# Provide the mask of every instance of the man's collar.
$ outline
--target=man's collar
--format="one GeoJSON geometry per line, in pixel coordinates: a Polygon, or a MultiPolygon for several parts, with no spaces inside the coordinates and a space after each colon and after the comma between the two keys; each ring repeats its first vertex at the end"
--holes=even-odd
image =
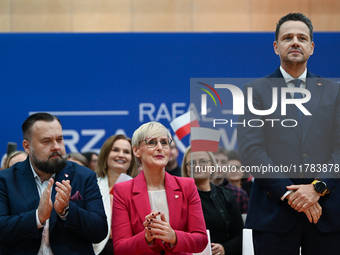
{"type": "MultiPolygon", "coordinates": [[[[282,75],[286,82],[287,83],[293,80],[295,80],[292,76],[283,69],[281,65],[280,67],[280,70],[282,75]]],[[[297,78],[301,80],[304,82],[306,82],[307,72],[307,67],[304,72],[297,78]]]]}

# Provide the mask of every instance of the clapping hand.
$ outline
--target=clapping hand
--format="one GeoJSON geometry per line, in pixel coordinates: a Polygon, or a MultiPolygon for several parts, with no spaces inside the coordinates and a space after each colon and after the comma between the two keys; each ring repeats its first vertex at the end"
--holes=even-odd
{"type": "Polygon", "coordinates": [[[164,213],[152,211],[150,214],[145,217],[145,221],[143,224],[145,228],[145,237],[146,241],[150,244],[153,240],[154,239],[159,239],[174,245],[177,243],[177,237],[175,231],[171,228],[170,224],[166,221],[164,213]],[[160,215],[160,219],[159,219],[155,216],[160,215]]]}
{"type": "Polygon", "coordinates": [[[47,221],[46,220],[50,218],[51,213],[53,206],[52,208],[51,191],[51,187],[53,186],[54,182],[55,181],[51,178],[49,181],[47,186],[43,192],[40,198],[38,209],[38,217],[41,224],[43,224],[47,221]]]}
{"type": "Polygon", "coordinates": [[[56,189],[57,193],[55,197],[54,208],[57,213],[61,213],[64,209],[65,207],[69,205],[70,196],[71,192],[71,188],[70,181],[68,180],[63,180],[62,183],[58,182],[56,182],[56,189]]]}

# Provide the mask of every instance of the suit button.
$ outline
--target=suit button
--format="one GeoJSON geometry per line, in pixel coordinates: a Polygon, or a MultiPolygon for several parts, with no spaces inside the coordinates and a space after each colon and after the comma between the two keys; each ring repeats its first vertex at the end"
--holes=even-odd
{"type": "Polygon", "coordinates": [[[162,255],[166,254],[165,253],[165,251],[163,250],[159,253],[162,255]]]}
{"type": "Polygon", "coordinates": [[[304,174],[303,173],[299,173],[299,177],[302,178],[304,177],[304,174]]]}
{"type": "Polygon", "coordinates": [[[303,158],[307,158],[307,154],[305,153],[301,156],[303,156],[303,158]]]}

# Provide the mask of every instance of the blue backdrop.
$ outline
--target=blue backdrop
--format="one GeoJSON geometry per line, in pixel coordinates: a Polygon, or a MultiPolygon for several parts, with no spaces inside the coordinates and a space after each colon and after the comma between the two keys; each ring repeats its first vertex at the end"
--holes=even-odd
{"type": "MultiPolygon", "coordinates": [[[[22,149],[22,140],[21,125],[31,112],[44,111],[52,112],[58,116],[63,124],[67,152],[76,151],[99,150],[104,141],[110,136],[118,132],[131,137],[134,130],[142,124],[151,120],[159,121],[168,127],[171,120],[187,111],[190,101],[190,78],[261,77],[273,72],[279,66],[279,58],[275,54],[273,48],[274,33],[120,33],[115,34],[0,34],[1,113],[0,156],[6,152],[7,142],[18,142],[18,149],[22,149]]],[[[340,77],[338,63],[340,56],[340,33],[315,33],[315,51],[308,63],[308,68],[312,72],[325,77],[340,77]]],[[[233,131],[228,129],[227,135],[231,136],[233,131]]],[[[188,138],[183,144],[188,145],[188,138]]]]}

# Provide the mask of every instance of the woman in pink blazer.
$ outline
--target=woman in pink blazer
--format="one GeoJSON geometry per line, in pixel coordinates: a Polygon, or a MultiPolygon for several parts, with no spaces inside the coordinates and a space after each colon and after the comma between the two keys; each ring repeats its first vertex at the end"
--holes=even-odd
{"type": "Polygon", "coordinates": [[[112,217],[112,233],[115,255],[126,255],[171,254],[184,255],[203,251],[207,244],[206,228],[203,216],[200,199],[193,179],[172,176],[165,172],[165,166],[168,162],[172,140],[169,131],[161,124],[157,122],[149,122],[141,126],[134,132],[132,140],[133,152],[143,165],[143,171],[135,178],[127,182],[119,183],[114,186],[114,195],[112,217]]]}

